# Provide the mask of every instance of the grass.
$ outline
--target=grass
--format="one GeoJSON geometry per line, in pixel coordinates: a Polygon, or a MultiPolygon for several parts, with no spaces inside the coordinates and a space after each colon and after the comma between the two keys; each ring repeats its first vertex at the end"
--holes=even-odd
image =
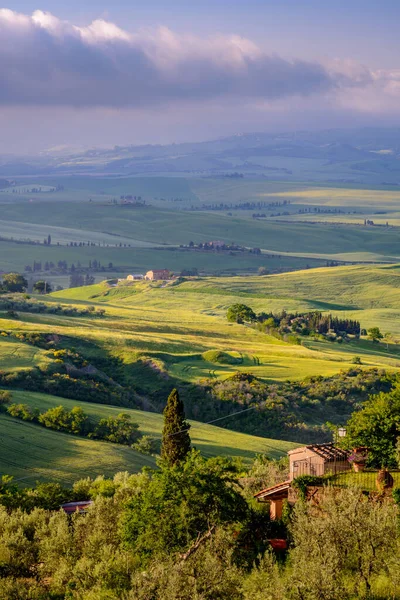
{"type": "Polygon", "coordinates": [[[34,260],[88,264],[89,260],[98,259],[105,265],[111,262],[119,267],[136,270],[166,267],[176,271],[195,267],[207,273],[233,273],[254,272],[262,265],[275,272],[321,265],[325,260],[393,262],[400,258],[400,243],[397,228],[400,224],[399,200],[400,192],[396,189],[368,189],[364,186],[278,181],[253,178],[234,180],[222,178],[170,177],[106,177],[68,176],[61,179],[47,178],[18,185],[14,194],[9,187],[0,192],[1,215],[0,236],[9,239],[41,242],[50,234],[54,245],[50,247],[0,242],[0,270],[22,270],[34,260]],[[193,241],[198,243],[216,239],[264,249],[264,256],[215,254],[181,251],[176,247],[193,241]],[[227,204],[233,206],[245,202],[281,203],[286,201],[291,204],[247,210],[192,211],[207,205],[227,204]],[[125,194],[140,196],[148,203],[146,207],[130,207],[111,204],[125,194]],[[388,221],[393,227],[363,227],[365,217],[383,225],[388,221]],[[340,208],[345,214],[313,213],[317,209],[340,208]],[[69,242],[91,242],[95,247],[66,247],[69,242]],[[23,191],[34,186],[43,188],[44,192],[32,194],[23,191]],[[253,219],[253,213],[262,211],[269,215],[267,219],[253,219]],[[60,183],[64,186],[63,190],[52,192],[48,190],[60,183]],[[283,211],[291,214],[270,217],[283,211]],[[275,252],[280,258],[270,258],[275,252]],[[313,211],[299,214],[304,209],[313,211]]]}
{"type": "MultiPolygon", "coordinates": [[[[323,265],[326,260],[313,257],[258,255],[246,253],[239,253],[232,255],[228,253],[201,252],[189,251],[170,246],[149,248],[144,243],[141,247],[133,246],[131,241],[131,247],[107,246],[98,246],[72,247],[63,245],[57,246],[33,245],[0,240],[0,270],[5,272],[14,271],[23,272],[27,264],[32,266],[34,261],[41,261],[43,266],[46,261],[56,263],[61,260],[67,261],[68,266],[80,264],[87,269],[89,261],[98,260],[106,268],[110,262],[114,266],[112,271],[108,272],[101,277],[112,276],[114,271],[133,272],[145,273],[148,269],[167,268],[177,273],[184,269],[190,269],[197,268],[199,272],[204,272],[210,274],[224,274],[256,273],[260,267],[265,267],[271,272],[277,272],[323,265]]],[[[57,272],[34,273],[35,278],[44,278],[57,284],[57,272]]],[[[32,273],[26,273],[28,279],[32,277],[32,273]]]]}
{"type": "MultiPolygon", "coordinates": [[[[47,301],[67,304],[103,306],[106,310],[106,319],[73,318],[54,315],[23,315],[22,320],[5,321],[2,328],[57,333],[74,338],[74,347],[89,341],[96,351],[117,356],[124,361],[126,375],[134,387],[139,387],[144,392],[161,393],[171,380],[170,386],[180,382],[197,382],[210,377],[224,378],[236,371],[249,371],[268,381],[279,381],[317,375],[329,376],[351,367],[354,356],[360,356],[364,366],[396,369],[400,367],[400,353],[397,345],[374,344],[366,340],[340,344],[304,337],[300,346],[287,343],[243,325],[228,323],[225,310],[233,303],[240,301],[250,305],[256,311],[301,311],[320,310],[359,319],[362,327],[379,326],[384,330],[400,336],[399,320],[400,272],[397,268],[359,266],[321,269],[262,277],[202,278],[164,287],[146,282],[114,288],[104,283],[89,287],[61,291],[47,297],[47,301]]],[[[0,339],[0,357],[9,355],[9,347],[0,339]]],[[[9,366],[14,364],[11,356],[9,366]]]]}
{"type": "MultiPolygon", "coordinates": [[[[136,452],[129,448],[102,442],[89,440],[53,431],[0,414],[0,473],[10,474],[17,478],[26,478],[41,480],[59,480],[67,483],[83,477],[104,474],[111,477],[117,471],[136,472],[144,466],[155,466],[154,459],[136,452]]],[[[191,437],[193,446],[200,450],[204,456],[224,456],[241,458],[247,465],[258,453],[265,453],[274,458],[279,458],[296,445],[291,443],[243,434],[196,422],[191,422],[191,437]]],[[[160,439],[163,425],[163,415],[143,411],[126,409],[76,401],[45,394],[21,391],[12,391],[12,402],[27,404],[42,411],[61,404],[70,410],[73,406],[81,406],[86,413],[97,418],[115,416],[122,411],[131,415],[132,419],[139,424],[141,433],[160,439]]]]}
{"type": "MultiPolygon", "coordinates": [[[[376,481],[377,475],[377,471],[370,471],[366,470],[366,471],[356,473],[351,471],[337,475],[332,479],[335,485],[350,487],[357,487],[367,491],[376,491],[377,489],[376,481]]],[[[394,480],[394,487],[400,487],[400,471],[393,471],[389,470],[394,480]]]]}
{"type": "MultiPolygon", "coordinates": [[[[44,351],[36,347],[10,340],[6,338],[0,337],[0,370],[15,370],[28,369],[34,366],[44,366],[50,362],[49,359],[44,351]]],[[[2,320],[0,318],[0,325],[2,324],[2,320]]]]}
{"type": "Polygon", "coordinates": [[[103,474],[107,476],[113,476],[116,472],[125,471],[136,472],[144,466],[155,466],[155,461],[128,448],[107,443],[80,438],[47,429],[1,414],[0,419],[0,473],[12,475],[23,484],[32,485],[37,481],[46,481],[53,480],[68,485],[81,478],[89,476],[93,477],[103,474]]]}

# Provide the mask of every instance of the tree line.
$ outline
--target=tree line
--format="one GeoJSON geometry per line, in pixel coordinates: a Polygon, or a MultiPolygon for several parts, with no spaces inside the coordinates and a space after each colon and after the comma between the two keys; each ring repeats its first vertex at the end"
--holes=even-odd
{"type": "Polygon", "coordinates": [[[80,406],[75,406],[69,411],[62,405],[51,408],[41,413],[38,409],[22,403],[11,403],[11,397],[0,396],[0,409],[4,410],[12,417],[37,424],[49,429],[109,442],[125,445],[131,445],[138,441],[141,436],[139,432],[139,425],[133,422],[127,413],[120,413],[115,417],[96,419],[87,415],[80,406]]]}

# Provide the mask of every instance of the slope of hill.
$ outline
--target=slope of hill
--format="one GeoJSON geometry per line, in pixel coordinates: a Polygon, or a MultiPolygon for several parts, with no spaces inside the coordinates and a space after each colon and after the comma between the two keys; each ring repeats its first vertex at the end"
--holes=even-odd
{"type": "MultiPolygon", "coordinates": [[[[155,459],[137,452],[128,447],[97,441],[89,440],[47,429],[0,414],[0,473],[10,474],[30,484],[37,480],[58,480],[67,483],[86,476],[94,477],[102,474],[110,476],[119,471],[136,472],[144,466],[155,467],[155,459]]],[[[272,457],[279,458],[295,445],[288,442],[247,435],[192,421],[190,434],[193,446],[200,450],[205,456],[221,456],[240,457],[247,463],[258,454],[267,454],[272,457]]],[[[122,411],[128,413],[140,426],[140,432],[160,440],[163,424],[163,418],[160,414],[77,401],[50,395],[16,390],[12,392],[13,402],[26,404],[43,412],[50,408],[61,404],[69,410],[74,406],[81,406],[89,416],[101,418],[116,415],[122,411]]]]}

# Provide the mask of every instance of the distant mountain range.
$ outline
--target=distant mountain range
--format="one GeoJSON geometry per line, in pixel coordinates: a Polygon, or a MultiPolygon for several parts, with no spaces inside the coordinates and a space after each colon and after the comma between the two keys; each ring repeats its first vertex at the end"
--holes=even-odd
{"type": "Polygon", "coordinates": [[[35,157],[0,157],[0,177],[34,177],[46,175],[81,174],[116,176],[150,176],[170,174],[179,176],[216,177],[231,176],[238,173],[246,177],[264,177],[270,179],[332,181],[352,183],[372,183],[386,185],[400,185],[400,129],[366,128],[350,130],[303,131],[279,134],[261,133],[241,134],[205,142],[163,145],[117,146],[112,149],[94,149],[82,152],[71,152],[61,146],[35,157]]]}

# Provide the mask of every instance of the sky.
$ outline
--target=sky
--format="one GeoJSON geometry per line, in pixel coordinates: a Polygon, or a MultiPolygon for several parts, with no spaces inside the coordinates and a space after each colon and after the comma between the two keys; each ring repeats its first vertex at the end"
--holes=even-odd
{"type": "Polygon", "coordinates": [[[14,0],[0,12],[0,153],[30,154],[64,146],[76,149],[103,146],[204,140],[242,132],[365,126],[400,126],[400,38],[398,31],[400,4],[397,0],[359,0],[327,2],[322,0],[112,0],[14,0]]]}

